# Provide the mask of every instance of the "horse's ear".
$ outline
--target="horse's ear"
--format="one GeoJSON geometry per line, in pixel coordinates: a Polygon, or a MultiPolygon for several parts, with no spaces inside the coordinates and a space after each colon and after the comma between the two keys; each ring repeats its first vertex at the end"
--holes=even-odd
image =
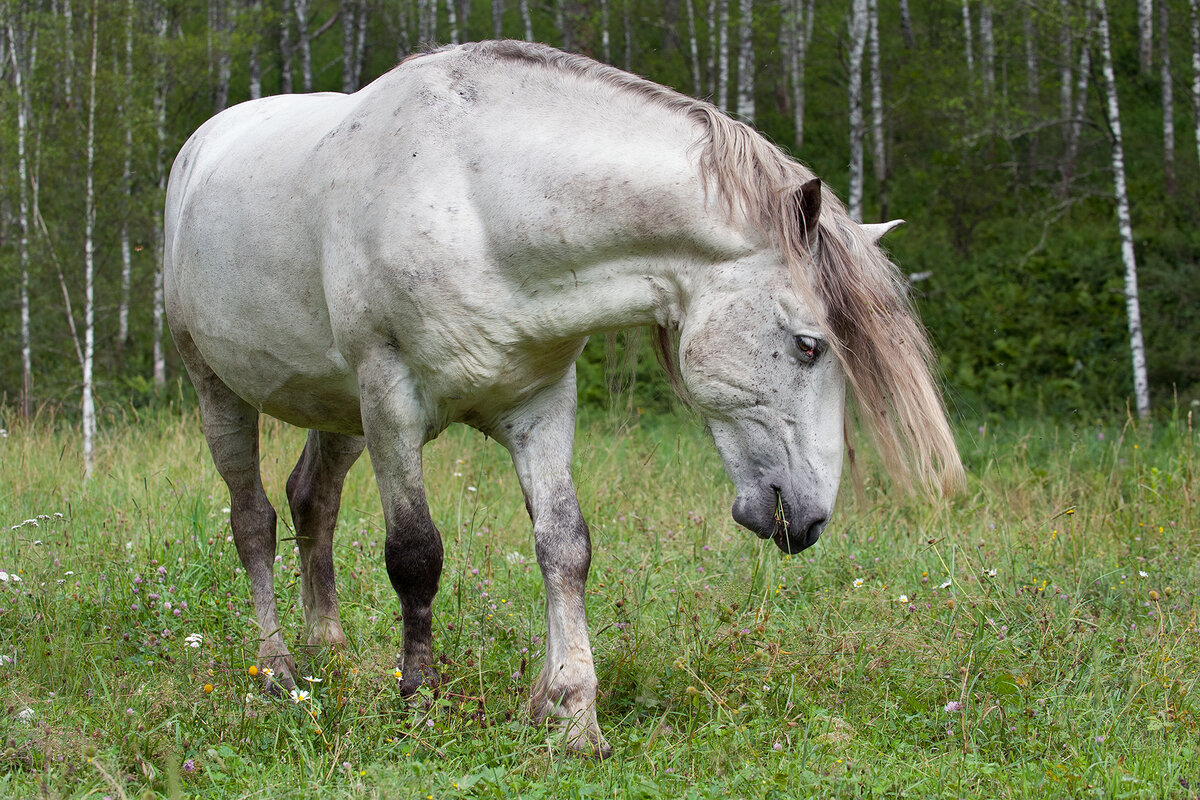
{"type": "Polygon", "coordinates": [[[861,227],[875,243],[881,240],[884,235],[900,225],[905,224],[905,220],[901,219],[898,219],[883,223],[862,223],[861,227]]]}
{"type": "Polygon", "coordinates": [[[822,187],[820,178],[813,178],[802,185],[794,194],[794,202],[797,210],[799,226],[806,242],[811,242],[817,230],[819,216],[821,208],[821,197],[822,187]]]}

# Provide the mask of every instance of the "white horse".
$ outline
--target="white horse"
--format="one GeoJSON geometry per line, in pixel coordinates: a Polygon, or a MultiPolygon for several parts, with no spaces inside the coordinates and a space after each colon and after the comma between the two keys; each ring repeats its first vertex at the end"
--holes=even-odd
{"type": "Polygon", "coordinates": [[[814,544],[832,513],[842,468],[845,380],[895,477],[938,488],[954,485],[963,472],[930,369],[929,345],[907,299],[903,280],[875,243],[887,226],[859,226],[813,175],[747,126],[698,101],[611,67],[540,45],[506,41],[462,45],[411,58],[358,93],[270,97],[233,107],[204,124],[186,143],[173,166],[166,201],[165,291],[170,328],[199,396],[203,426],[216,465],[231,491],[233,537],[250,581],[261,635],[259,658],[288,687],[296,670],[280,630],[272,581],[276,517],[260,481],[257,420],[261,412],[310,430],[305,449],[286,486],[300,549],[303,603],[309,644],[342,644],[331,545],[344,476],[366,445],[370,449],[386,520],[385,565],[403,608],[403,690],[438,680],[431,650],[431,609],[443,563],[443,544],[428,511],[422,479],[422,447],[453,422],[468,423],[509,448],[525,496],[548,598],[546,662],[531,693],[534,718],[561,718],[569,748],[600,754],[610,752],[596,720],[597,683],[584,613],[591,544],[570,474],[576,404],[575,362],[589,334],[654,325],[671,373],[705,420],[737,492],[734,520],[791,553],[814,544]]]}

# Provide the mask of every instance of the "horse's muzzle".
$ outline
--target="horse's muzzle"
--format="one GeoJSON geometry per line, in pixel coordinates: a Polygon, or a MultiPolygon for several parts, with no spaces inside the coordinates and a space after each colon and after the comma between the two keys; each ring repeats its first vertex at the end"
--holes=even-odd
{"type": "Polygon", "coordinates": [[[824,511],[810,508],[806,505],[792,504],[784,498],[779,488],[772,485],[768,503],[756,502],[740,494],[733,506],[732,515],[736,522],[755,533],[759,538],[772,540],[785,554],[796,554],[815,544],[827,524],[828,516],[824,511]]]}

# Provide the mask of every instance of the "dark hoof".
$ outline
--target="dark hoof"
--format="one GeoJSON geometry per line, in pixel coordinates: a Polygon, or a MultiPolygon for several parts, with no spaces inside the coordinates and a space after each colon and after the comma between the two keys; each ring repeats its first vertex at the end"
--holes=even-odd
{"type": "Polygon", "coordinates": [[[405,673],[400,683],[400,692],[402,696],[407,697],[412,695],[423,685],[433,689],[438,688],[442,682],[442,678],[438,671],[432,667],[426,666],[413,673],[405,673]]]}

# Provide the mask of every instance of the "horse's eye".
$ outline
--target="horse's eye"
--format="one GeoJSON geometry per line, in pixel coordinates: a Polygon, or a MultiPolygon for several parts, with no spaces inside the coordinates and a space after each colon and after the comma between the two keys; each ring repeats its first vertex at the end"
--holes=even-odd
{"type": "Polygon", "coordinates": [[[799,355],[800,360],[805,363],[812,363],[818,358],[822,351],[822,344],[819,340],[809,336],[803,335],[796,335],[794,339],[799,355]]]}

